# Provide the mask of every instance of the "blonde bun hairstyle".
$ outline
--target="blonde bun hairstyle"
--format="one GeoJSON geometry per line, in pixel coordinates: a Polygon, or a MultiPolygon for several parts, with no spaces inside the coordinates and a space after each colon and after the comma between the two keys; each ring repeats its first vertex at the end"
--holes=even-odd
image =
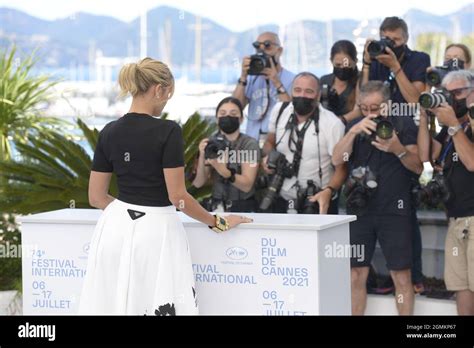
{"type": "Polygon", "coordinates": [[[151,86],[158,85],[162,86],[164,88],[169,88],[169,93],[168,100],[173,95],[174,89],[174,78],[168,66],[160,61],[147,57],[135,63],[130,63],[123,66],[119,74],[118,82],[121,90],[120,95],[122,97],[129,94],[133,97],[147,92],[151,86]]]}

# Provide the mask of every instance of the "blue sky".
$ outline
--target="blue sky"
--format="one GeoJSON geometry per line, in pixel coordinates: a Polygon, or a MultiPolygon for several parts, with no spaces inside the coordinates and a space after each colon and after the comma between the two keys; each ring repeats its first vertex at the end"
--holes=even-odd
{"type": "Polygon", "coordinates": [[[132,20],[145,10],[162,5],[169,5],[207,17],[235,31],[242,31],[255,26],[269,23],[282,24],[301,19],[308,19],[325,20],[343,18],[363,19],[375,17],[384,17],[390,15],[403,15],[409,8],[415,8],[440,15],[444,15],[454,12],[468,4],[474,5],[473,0],[458,0],[454,1],[440,0],[338,0],[327,1],[323,0],[199,0],[137,0],[131,1],[109,0],[0,0],[0,7],[8,7],[18,9],[41,18],[48,19],[65,18],[76,12],[86,12],[115,17],[127,21],[132,20]]]}

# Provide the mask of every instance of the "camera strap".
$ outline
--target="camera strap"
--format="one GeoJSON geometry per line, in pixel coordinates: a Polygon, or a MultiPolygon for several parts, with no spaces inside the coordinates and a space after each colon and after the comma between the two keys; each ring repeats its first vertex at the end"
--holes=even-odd
{"type": "MultiPolygon", "coordinates": [[[[447,144],[443,146],[442,154],[441,155],[437,162],[444,170],[444,168],[446,164],[446,159],[448,155],[454,148],[454,142],[452,138],[453,137],[449,137],[449,140],[447,144]]],[[[470,123],[468,121],[464,123],[463,122],[462,127],[463,131],[466,132],[470,123]]]]}

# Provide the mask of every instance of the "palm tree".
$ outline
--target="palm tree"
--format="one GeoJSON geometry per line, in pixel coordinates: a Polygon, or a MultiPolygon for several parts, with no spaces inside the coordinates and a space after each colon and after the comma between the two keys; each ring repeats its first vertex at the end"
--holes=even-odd
{"type": "Polygon", "coordinates": [[[25,139],[32,132],[39,130],[45,130],[47,125],[57,124],[61,122],[56,119],[42,116],[41,109],[51,98],[51,89],[58,81],[51,81],[49,76],[32,76],[32,69],[37,60],[34,53],[26,56],[21,59],[17,56],[15,45],[9,50],[0,53],[0,159],[7,160],[11,157],[11,146],[10,141],[13,139],[25,139]]]}
{"type": "MultiPolygon", "coordinates": [[[[56,130],[50,130],[40,133],[41,136],[29,135],[26,142],[16,140],[15,145],[20,154],[21,160],[0,160],[0,177],[5,179],[0,181],[0,210],[24,214],[36,213],[67,208],[89,208],[87,192],[88,188],[88,183],[92,160],[85,149],[75,141],[71,135],[63,134],[56,130]]],[[[186,170],[188,174],[192,171],[194,162],[198,151],[198,144],[201,139],[210,135],[215,129],[215,125],[201,119],[200,115],[195,112],[182,127],[185,146],[185,154],[186,170]]],[[[77,125],[91,150],[95,149],[98,137],[98,130],[90,129],[78,118],[77,125]]],[[[198,189],[192,188],[188,179],[187,186],[191,193],[198,198],[210,193],[210,187],[198,189]]],[[[111,186],[111,194],[116,196],[117,192],[116,180],[114,176],[111,186]]]]}

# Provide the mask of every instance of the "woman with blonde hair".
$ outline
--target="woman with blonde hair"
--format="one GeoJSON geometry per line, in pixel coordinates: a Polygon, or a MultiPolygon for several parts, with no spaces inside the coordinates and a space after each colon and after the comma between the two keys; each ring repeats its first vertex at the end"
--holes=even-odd
{"type": "Polygon", "coordinates": [[[131,94],[133,98],[129,112],[119,119],[106,125],[100,133],[94,156],[89,185],[89,199],[90,205],[104,210],[95,229],[90,246],[88,265],[79,308],[79,314],[174,315],[198,313],[191,259],[186,233],[176,212],[176,208],[193,218],[206,224],[216,232],[223,232],[251,219],[231,214],[225,218],[209,214],[185,189],[183,141],[181,128],[175,122],[158,118],[174,91],[174,78],[168,67],[163,62],[146,58],[136,63],[128,64],[121,69],[119,83],[123,95],[131,94]],[[110,181],[113,173],[117,176],[119,193],[116,199],[108,194],[110,181]]]}

